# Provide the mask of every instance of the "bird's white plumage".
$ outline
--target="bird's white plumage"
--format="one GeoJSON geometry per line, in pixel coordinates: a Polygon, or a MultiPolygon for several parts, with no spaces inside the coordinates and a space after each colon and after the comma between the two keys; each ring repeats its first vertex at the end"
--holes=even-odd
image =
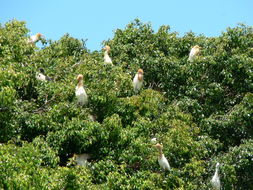
{"type": "Polygon", "coordinates": [[[87,104],[88,102],[88,97],[86,92],[83,86],[77,86],[76,89],[75,93],[76,95],[78,104],[83,105],[87,104]]]}
{"type": "Polygon", "coordinates": [[[75,161],[77,165],[86,166],[88,162],[87,160],[90,159],[91,156],[88,154],[80,154],[78,155],[74,155],[75,159],[75,161]]]}
{"type": "Polygon", "coordinates": [[[109,56],[107,51],[105,51],[104,54],[104,62],[107,63],[111,63],[112,65],[112,61],[110,57],[109,56]]]}
{"type": "Polygon", "coordinates": [[[193,61],[198,54],[199,52],[199,48],[194,46],[191,50],[189,54],[189,58],[188,59],[189,61],[193,61]]]}
{"type": "Polygon", "coordinates": [[[134,78],[133,81],[133,88],[135,92],[138,92],[141,88],[143,84],[143,81],[139,81],[138,78],[138,73],[137,73],[134,78]]]}
{"type": "Polygon", "coordinates": [[[160,166],[165,170],[170,170],[171,169],[168,161],[164,155],[163,153],[162,155],[158,157],[158,161],[160,166]]]}
{"type": "Polygon", "coordinates": [[[33,35],[26,41],[29,43],[35,43],[39,41],[39,36],[37,35],[33,35]]]}
{"type": "Polygon", "coordinates": [[[151,143],[156,143],[157,142],[157,138],[152,138],[151,141],[151,143]]]}
{"type": "Polygon", "coordinates": [[[46,81],[46,76],[45,75],[41,73],[37,73],[36,75],[36,79],[42,81],[46,81]]]}
{"type": "Polygon", "coordinates": [[[217,163],[216,166],[215,172],[210,182],[212,186],[215,190],[220,190],[221,187],[219,173],[219,163],[217,163]]]}

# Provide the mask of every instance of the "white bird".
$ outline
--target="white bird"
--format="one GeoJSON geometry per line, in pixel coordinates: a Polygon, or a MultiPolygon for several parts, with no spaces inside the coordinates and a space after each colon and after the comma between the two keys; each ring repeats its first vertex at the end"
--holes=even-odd
{"type": "Polygon", "coordinates": [[[86,166],[88,161],[86,161],[92,157],[88,154],[84,153],[85,154],[74,154],[74,157],[73,155],[74,161],[75,161],[77,165],[86,166]]]}
{"type": "Polygon", "coordinates": [[[153,146],[157,148],[159,152],[158,161],[159,165],[165,170],[169,170],[167,171],[171,170],[170,166],[168,162],[168,161],[164,155],[162,151],[163,147],[161,144],[157,143],[157,144],[153,146]]]}
{"type": "Polygon", "coordinates": [[[110,57],[109,58],[110,46],[106,45],[103,49],[105,50],[104,55],[104,61],[105,63],[109,63],[112,64],[112,61],[110,57]]]}
{"type": "Polygon", "coordinates": [[[188,59],[191,63],[196,57],[197,56],[200,54],[200,46],[196,45],[191,49],[191,50],[189,54],[189,57],[188,59]]]}
{"type": "Polygon", "coordinates": [[[53,79],[45,75],[45,73],[44,69],[41,68],[39,69],[40,71],[41,72],[36,74],[36,79],[42,81],[52,81],[53,79]]]}
{"type": "Polygon", "coordinates": [[[141,88],[143,84],[143,71],[142,69],[138,69],[138,71],[135,76],[133,80],[133,88],[135,92],[138,92],[141,88]]]}
{"type": "Polygon", "coordinates": [[[210,181],[210,182],[212,186],[215,190],[220,190],[221,187],[219,173],[218,175],[219,169],[219,165],[221,164],[217,163],[216,166],[215,172],[214,175],[210,181]]]}
{"type": "Polygon", "coordinates": [[[157,138],[152,138],[151,141],[151,143],[156,143],[157,142],[157,138]]]}
{"type": "Polygon", "coordinates": [[[77,103],[81,105],[81,106],[87,104],[88,102],[88,97],[86,92],[83,86],[83,75],[81,74],[80,73],[77,77],[78,83],[76,87],[75,93],[77,98],[77,103]]]}
{"type": "Polygon", "coordinates": [[[37,33],[37,34],[31,36],[27,41],[29,43],[35,43],[39,41],[39,39],[40,41],[43,35],[41,33],[37,33]]]}

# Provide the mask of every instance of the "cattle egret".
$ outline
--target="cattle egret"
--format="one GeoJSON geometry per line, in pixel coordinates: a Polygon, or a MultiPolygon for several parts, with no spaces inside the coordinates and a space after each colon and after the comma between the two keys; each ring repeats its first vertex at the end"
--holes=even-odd
{"type": "Polygon", "coordinates": [[[81,74],[80,73],[77,77],[78,84],[77,84],[75,93],[77,98],[77,103],[82,106],[88,103],[88,97],[85,90],[83,86],[83,75],[81,74]]]}
{"type": "Polygon", "coordinates": [[[138,69],[138,71],[135,76],[133,80],[133,88],[135,92],[138,92],[141,88],[143,84],[143,71],[142,69],[138,69]]]}
{"type": "Polygon", "coordinates": [[[213,177],[212,178],[210,182],[211,182],[212,187],[216,190],[220,190],[221,185],[220,184],[220,178],[218,173],[219,169],[219,165],[221,164],[217,163],[216,166],[215,172],[213,177]]]}
{"type": "Polygon", "coordinates": [[[104,61],[105,63],[109,63],[112,64],[112,61],[110,57],[109,58],[110,46],[106,45],[103,49],[105,50],[104,55],[104,61]]]}
{"type": "Polygon", "coordinates": [[[74,157],[73,155],[74,161],[75,161],[77,165],[84,166],[88,165],[87,164],[87,160],[91,158],[92,157],[88,154],[84,153],[85,154],[74,154],[74,157]]]}
{"type": "Polygon", "coordinates": [[[41,33],[37,33],[37,34],[31,36],[27,41],[29,43],[34,43],[34,44],[40,40],[41,40],[41,39],[43,35],[41,33]]]}
{"type": "Polygon", "coordinates": [[[189,54],[189,57],[188,59],[191,63],[196,57],[197,56],[200,54],[200,46],[196,45],[191,49],[191,50],[189,54]]]}
{"type": "Polygon", "coordinates": [[[154,145],[154,148],[155,146],[158,150],[159,151],[158,160],[159,165],[165,170],[169,170],[168,171],[171,169],[169,164],[168,161],[164,155],[162,151],[163,147],[162,145],[158,143],[159,144],[154,145]]]}

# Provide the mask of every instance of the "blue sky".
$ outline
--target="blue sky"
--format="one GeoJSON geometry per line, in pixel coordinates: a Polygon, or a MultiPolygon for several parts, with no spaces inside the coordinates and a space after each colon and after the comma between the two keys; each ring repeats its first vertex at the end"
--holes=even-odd
{"type": "Polygon", "coordinates": [[[187,32],[192,31],[198,34],[203,34],[207,36],[217,36],[228,27],[233,27],[239,23],[243,23],[253,27],[253,0],[211,0],[207,1],[203,0],[153,0],[130,0],[126,1],[114,0],[106,0],[102,1],[98,0],[43,0],[39,1],[23,0],[1,0],[0,5],[0,21],[2,24],[14,18],[25,21],[32,34],[39,32],[43,33],[47,39],[57,40],[67,33],[76,38],[83,39],[89,39],[86,43],[87,48],[91,50],[100,50],[102,41],[113,37],[113,32],[118,28],[122,29],[131,21],[138,17],[144,23],[150,22],[156,31],[161,25],[170,25],[172,31],[177,31],[181,35],[187,32]]]}

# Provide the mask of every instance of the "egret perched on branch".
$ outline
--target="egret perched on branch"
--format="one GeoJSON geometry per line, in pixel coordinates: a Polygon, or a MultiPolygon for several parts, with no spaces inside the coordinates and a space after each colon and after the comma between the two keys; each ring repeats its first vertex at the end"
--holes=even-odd
{"type": "Polygon", "coordinates": [[[74,157],[74,161],[75,161],[77,165],[86,166],[87,164],[87,160],[91,158],[92,157],[88,154],[84,153],[85,154],[74,154],[73,159],[74,157]]]}
{"type": "Polygon", "coordinates": [[[135,92],[138,92],[141,88],[143,84],[143,71],[142,69],[138,69],[138,71],[135,76],[133,80],[133,88],[135,92]]]}
{"type": "Polygon", "coordinates": [[[81,105],[81,106],[87,104],[88,102],[88,97],[86,92],[83,86],[83,75],[81,74],[80,73],[77,77],[78,84],[77,84],[75,92],[77,99],[77,103],[81,105]]]}
{"type": "Polygon", "coordinates": [[[157,143],[157,144],[153,146],[157,148],[159,152],[158,161],[159,165],[165,170],[169,170],[167,171],[171,170],[170,166],[168,162],[168,161],[164,155],[162,151],[163,147],[161,144],[157,143]]]}
{"type": "Polygon", "coordinates": [[[31,36],[27,41],[29,43],[34,43],[34,44],[40,40],[41,40],[43,35],[41,33],[37,33],[37,34],[31,36]]]}
{"type": "Polygon", "coordinates": [[[188,59],[191,63],[196,57],[197,56],[200,54],[200,46],[196,45],[191,49],[191,50],[189,54],[189,57],[188,59]]]}
{"type": "Polygon", "coordinates": [[[52,81],[53,79],[45,75],[45,72],[43,68],[38,69],[41,70],[39,71],[41,72],[36,74],[36,78],[37,80],[46,81],[52,81]]]}
{"type": "Polygon", "coordinates": [[[219,171],[219,165],[221,164],[217,163],[216,166],[215,172],[213,177],[212,178],[210,182],[211,182],[212,187],[216,190],[220,190],[221,185],[220,184],[220,178],[218,173],[219,171]]]}
{"type": "Polygon", "coordinates": [[[104,55],[104,61],[105,63],[109,63],[112,64],[112,61],[110,57],[109,56],[110,48],[111,50],[110,46],[106,45],[103,49],[105,50],[104,55]]]}

